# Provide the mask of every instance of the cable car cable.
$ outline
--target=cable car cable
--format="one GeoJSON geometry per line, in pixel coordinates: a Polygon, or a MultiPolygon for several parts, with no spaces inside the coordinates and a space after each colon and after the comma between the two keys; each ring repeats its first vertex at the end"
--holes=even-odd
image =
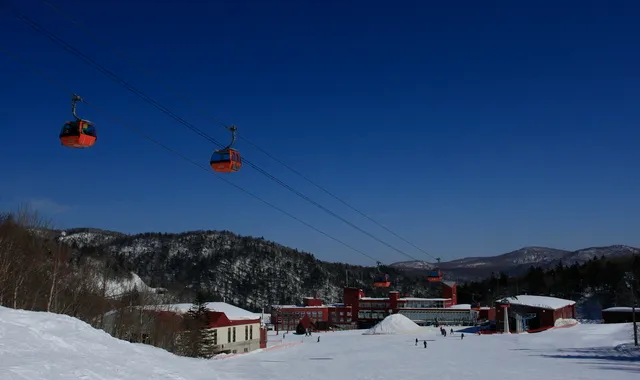
{"type": "MultiPolygon", "coordinates": [[[[138,63],[98,36],[92,31],[48,1],[46,0],[39,1],[48,7],[58,14],[66,19],[91,36],[101,44],[108,48],[123,59],[170,92],[207,116],[226,129],[227,125],[218,119],[204,108],[167,84],[150,72],[146,70],[138,63]]],[[[325,188],[302,173],[276,157],[248,139],[238,134],[238,137],[252,146],[270,158],[288,169],[325,193],[343,204],[352,210],[396,237],[406,243],[433,259],[438,259],[436,257],[392,230],[355,207],[325,188]]]]}
{"type": "MultiPolygon", "coordinates": [[[[44,35],[51,40],[62,46],[67,51],[79,57],[105,75],[122,85],[129,90],[185,126],[209,141],[217,144],[222,147],[224,145],[208,135],[150,97],[96,62],[54,34],[46,29],[30,18],[14,9],[14,13],[15,17],[36,31],[44,35]]],[[[251,162],[245,159],[244,163],[251,167],[288,190],[322,210],[340,220],[355,229],[393,250],[411,259],[418,261],[418,259],[400,249],[395,247],[349,221],[313,200],[251,162]]]]}
{"type": "MultiPolygon", "coordinates": [[[[301,219],[257,195],[232,182],[223,176],[209,170],[209,168],[191,159],[161,142],[133,127],[129,124],[114,116],[102,108],[83,99],[83,103],[104,114],[115,122],[168,151],[174,155],[203,170],[215,176],[230,185],[259,201],[289,217],[344,246],[376,262],[380,262],[370,255],[360,250],[301,219]]],[[[68,93],[73,93],[70,89],[46,74],[25,62],[1,46],[0,50],[11,59],[21,64],[36,74],[40,75],[51,84],[68,93]]]]}

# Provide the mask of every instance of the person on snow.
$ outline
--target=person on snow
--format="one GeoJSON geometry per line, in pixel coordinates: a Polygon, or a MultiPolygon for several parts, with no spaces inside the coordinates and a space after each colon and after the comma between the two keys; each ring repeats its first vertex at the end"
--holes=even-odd
{"type": "Polygon", "coordinates": [[[427,341],[426,340],[422,341],[424,342],[424,348],[427,348],[427,341]]]}
{"type": "Polygon", "coordinates": [[[464,333],[462,333],[461,336],[461,341],[464,337],[464,333]]]}
{"type": "Polygon", "coordinates": [[[451,327],[450,333],[453,335],[454,333],[454,331],[451,327]]]}
{"type": "Polygon", "coordinates": [[[418,342],[418,338],[416,338],[415,342],[415,346],[417,346],[418,342]]]}
{"type": "Polygon", "coordinates": [[[319,344],[320,340],[320,336],[318,336],[317,341],[319,344]]]}

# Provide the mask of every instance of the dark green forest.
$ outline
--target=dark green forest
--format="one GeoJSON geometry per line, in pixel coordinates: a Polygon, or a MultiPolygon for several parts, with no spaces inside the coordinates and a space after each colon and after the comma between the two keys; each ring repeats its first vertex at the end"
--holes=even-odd
{"type": "Polygon", "coordinates": [[[546,270],[531,266],[523,276],[509,276],[504,273],[495,273],[490,277],[480,281],[474,281],[458,285],[458,303],[464,303],[490,305],[492,301],[502,297],[513,296],[520,294],[545,295],[577,301],[587,297],[597,301],[605,308],[615,306],[631,306],[633,299],[629,280],[624,278],[627,273],[634,274],[635,296],[640,298],[638,282],[640,278],[640,255],[631,255],[614,258],[593,258],[581,265],[575,264],[568,267],[558,263],[554,268],[546,270]]]}

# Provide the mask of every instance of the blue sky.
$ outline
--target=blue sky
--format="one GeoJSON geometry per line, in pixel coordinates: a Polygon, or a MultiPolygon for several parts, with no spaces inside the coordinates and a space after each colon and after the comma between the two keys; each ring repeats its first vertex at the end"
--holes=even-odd
{"type": "MultiPolygon", "coordinates": [[[[640,30],[636,19],[640,5],[632,2],[539,1],[526,5],[511,1],[413,2],[183,1],[179,3],[157,2],[151,7],[140,2],[117,0],[106,2],[51,0],[60,10],[77,19],[150,72],[224,122],[238,125],[240,134],[428,252],[447,260],[461,257],[491,255],[531,245],[570,249],[613,244],[640,245],[640,185],[638,145],[640,138],[640,30]]],[[[371,265],[372,261],[311,230],[172,155],[91,108],[79,105],[79,115],[95,122],[100,139],[89,151],[62,148],[57,138],[61,125],[70,118],[70,93],[55,86],[0,53],[0,87],[2,91],[0,156],[4,162],[0,190],[0,209],[15,209],[18,204],[30,203],[62,228],[88,226],[132,233],[148,231],[176,232],[197,229],[227,229],[243,235],[259,236],[314,253],[320,259],[371,265]]],[[[5,12],[1,12],[0,23],[1,45],[101,108],[206,166],[214,146],[5,12]]],[[[13,1],[23,13],[214,138],[226,142],[229,134],[205,114],[181,100],[38,0],[13,1]]],[[[226,178],[385,263],[409,259],[310,205],[249,167],[226,178]]],[[[392,236],[241,140],[236,146],[246,158],[323,205],[417,259],[432,258],[392,236]]]]}

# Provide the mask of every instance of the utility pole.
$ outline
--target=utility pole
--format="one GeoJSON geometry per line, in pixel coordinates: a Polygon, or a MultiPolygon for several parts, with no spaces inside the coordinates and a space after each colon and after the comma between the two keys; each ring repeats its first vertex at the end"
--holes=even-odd
{"type": "Polygon", "coordinates": [[[634,284],[635,282],[635,278],[632,272],[626,272],[625,278],[627,285],[630,289],[632,294],[632,317],[634,336],[634,345],[638,347],[638,332],[636,316],[636,297],[634,284]]]}

